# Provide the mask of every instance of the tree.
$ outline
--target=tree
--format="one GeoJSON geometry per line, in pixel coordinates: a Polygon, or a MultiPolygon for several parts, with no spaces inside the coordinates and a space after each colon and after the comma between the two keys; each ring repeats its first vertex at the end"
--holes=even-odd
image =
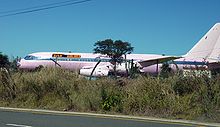
{"type": "Polygon", "coordinates": [[[162,64],[161,69],[160,76],[165,78],[169,77],[170,73],[171,75],[172,69],[169,65],[170,64],[166,62],[162,64]]]}
{"type": "Polygon", "coordinates": [[[0,51],[0,68],[9,68],[10,64],[9,60],[7,55],[3,55],[0,51]]]}
{"type": "Polygon", "coordinates": [[[103,41],[98,41],[94,44],[95,48],[94,49],[94,53],[99,53],[105,55],[106,55],[111,58],[111,62],[114,66],[114,73],[116,76],[116,67],[117,63],[119,63],[123,62],[123,58],[122,55],[125,55],[126,58],[126,54],[130,54],[133,50],[133,48],[129,42],[124,42],[120,40],[118,40],[114,41],[110,39],[107,39],[103,41]]]}
{"type": "Polygon", "coordinates": [[[16,95],[15,92],[15,84],[11,76],[9,69],[11,64],[10,63],[8,59],[8,56],[7,55],[3,55],[0,51],[0,85],[3,85],[3,88],[6,93],[6,98],[9,99],[14,99],[16,95]]]}

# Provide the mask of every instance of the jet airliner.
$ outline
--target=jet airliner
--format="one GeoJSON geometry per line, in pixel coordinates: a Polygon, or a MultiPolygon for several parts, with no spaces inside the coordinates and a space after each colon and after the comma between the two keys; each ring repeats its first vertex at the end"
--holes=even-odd
{"type": "MultiPolygon", "coordinates": [[[[168,56],[152,54],[127,54],[126,57],[127,61],[132,61],[138,68],[140,72],[147,73],[157,73],[161,71],[161,67],[163,62],[168,62],[173,71],[187,69],[211,69],[220,68],[219,62],[220,58],[220,23],[216,23],[196,44],[190,51],[186,54],[182,56],[168,56]]],[[[32,70],[40,66],[49,67],[53,67],[57,66],[65,69],[74,70],[78,70],[80,74],[88,76],[90,75],[97,62],[100,62],[94,71],[93,76],[108,76],[109,73],[113,71],[113,66],[108,56],[100,54],[88,53],[78,53],[56,52],[39,52],[35,53],[29,54],[19,61],[18,62],[19,68],[22,69],[32,70]]],[[[123,64],[118,64],[116,69],[118,72],[125,73],[126,71],[126,66],[130,67],[130,65],[124,62],[123,64]]]]}

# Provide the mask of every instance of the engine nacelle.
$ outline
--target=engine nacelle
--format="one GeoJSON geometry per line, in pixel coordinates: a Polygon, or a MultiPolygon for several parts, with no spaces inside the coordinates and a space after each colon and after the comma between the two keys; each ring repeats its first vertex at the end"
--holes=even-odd
{"type": "MultiPolygon", "coordinates": [[[[96,68],[95,71],[94,71],[92,76],[95,77],[99,77],[108,76],[109,70],[102,69],[100,68],[96,68]]],[[[86,69],[87,68],[83,68],[81,69],[80,70],[80,74],[86,76],[90,76],[93,69],[94,68],[86,69]]]]}

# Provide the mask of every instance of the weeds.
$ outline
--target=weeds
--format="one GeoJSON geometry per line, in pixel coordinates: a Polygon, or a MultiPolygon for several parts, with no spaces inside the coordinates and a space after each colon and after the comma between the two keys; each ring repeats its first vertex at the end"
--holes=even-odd
{"type": "Polygon", "coordinates": [[[0,71],[0,106],[35,108],[59,110],[79,111],[100,112],[117,113],[133,115],[149,116],[184,119],[190,119],[209,120],[219,122],[220,102],[220,75],[213,78],[201,77],[183,77],[180,75],[176,75],[166,78],[162,78],[147,76],[138,76],[134,79],[119,79],[117,80],[109,78],[102,78],[90,81],[82,77],[75,73],[57,68],[43,68],[33,72],[16,72],[12,73],[10,78],[5,72],[0,71]]]}

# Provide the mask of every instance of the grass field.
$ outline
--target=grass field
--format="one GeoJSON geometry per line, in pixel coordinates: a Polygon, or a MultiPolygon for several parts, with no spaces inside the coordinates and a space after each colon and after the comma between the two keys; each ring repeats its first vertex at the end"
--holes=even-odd
{"type": "Polygon", "coordinates": [[[197,77],[193,76],[185,77],[177,74],[167,78],[146,76],[142,76],[140,75],[133,79],[120,78],[116,79],[108,78],[106,77],[90,81],[86,78],[82,77],[75,73],[57,68],[45,68],[34,72],[12,72],[9,74],[3,71],[0,72],[0,106],[29,108],[48,109],[87,112],[93,112],[115,114],[124,114],[142,116],[150,116],[166,118],[181,119],[186,119],[213,122],[220,122],[220,76],[210,78],[206,77],[197,77]]]}

